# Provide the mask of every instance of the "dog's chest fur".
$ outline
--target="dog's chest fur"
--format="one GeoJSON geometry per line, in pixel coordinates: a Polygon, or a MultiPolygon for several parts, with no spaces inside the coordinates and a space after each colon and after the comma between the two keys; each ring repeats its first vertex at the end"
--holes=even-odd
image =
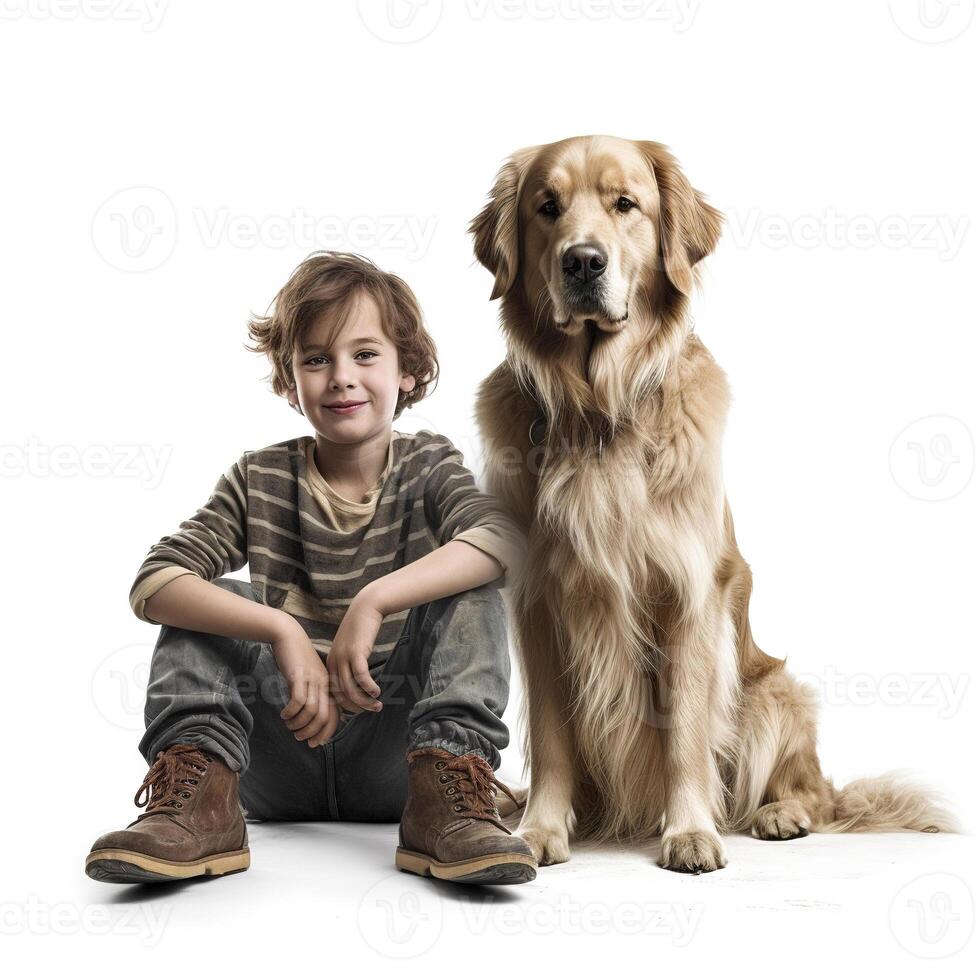
{"type": "Polygon", "coordinates": [[[653,565],[674,580],[683,564],[701,565],[708,559],[703,547],[706,531],[712,538],[721,531],[723,497],[716,491],[710,458],[705,458],[702,434],[687,430],[656,443],[625,433],[603,446],[601,457],[596,450],[583,454],[561,448],[551,455],[539,474],[535,506],[536,519],[552,543],[565,542],[569,547],[561,549],[561,563],[574,562],[590,577],[615,581],[621,588],[642,588],[646,583],[648,565],[653,565]]]}
{"type": "Polygon", "coordinates": [[[644,418],[603,445],[600,455],[597,443],[578,450],[567,438],[549,449],[538,477],[535,499],[535,519],[546,544],[542,556],[560,589],[572,601],[599,601],[623,607],[635,605],[640,598],[662,599],[668,590],[685,602],[701,600],[723,539],[724,501],[720,469],[720,433],[707,424],[697,401],[677,396],[671,384],[651,401],[644,418]]]}

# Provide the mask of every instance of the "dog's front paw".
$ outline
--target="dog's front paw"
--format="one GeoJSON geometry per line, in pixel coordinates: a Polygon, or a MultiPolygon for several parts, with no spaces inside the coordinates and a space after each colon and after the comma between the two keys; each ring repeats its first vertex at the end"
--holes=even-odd
{"type": "Polygon", "coordinates": [[[785,800],[764,805],[756,811],[751,824],[751,836],[764,840],[788,840],[807,836],[811,821],[807,812],[800,802],[793,800],[785,800]]]}
{"type": "Polygon", "coordinates": [[[570,859],[570,851],[567,831],[564,827],[558,828],[530,825],[522,825],[518,830],[518,835],[522,837],[531,849],[538,864],[542,866],[565,862],[570,859]]]}
{"type": "Polygon", "coordinates": [[[662,839],[662,849],[659,863],[661,867],[674,871],[697,874],[713,871],[726,866],[727,858],[721,838],[714,832],[695,831],[665,835],[662,839]]]}

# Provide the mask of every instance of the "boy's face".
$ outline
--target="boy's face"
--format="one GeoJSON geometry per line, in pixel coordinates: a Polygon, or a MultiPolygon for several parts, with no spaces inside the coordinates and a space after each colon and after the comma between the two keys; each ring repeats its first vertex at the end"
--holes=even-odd
{"type": "Polygon", "coordinates": [[[400,372],[398,350],[383,331],[379,307],[371,295],[361,290],[349,320],[328,351],[324,345],[330,330],[321,316],[311,323],[302,342],[293,352],[292,367],[296,385],[286,393],[291,405],[298,405],[318,433],[331,442],[358,443],[378,434],[391,425],[400,391],[410,392],[415,386],[415,377],[400,372]],[[340,402],[360,403],[357,407],[342,412],[330,407],[340,402]]]}

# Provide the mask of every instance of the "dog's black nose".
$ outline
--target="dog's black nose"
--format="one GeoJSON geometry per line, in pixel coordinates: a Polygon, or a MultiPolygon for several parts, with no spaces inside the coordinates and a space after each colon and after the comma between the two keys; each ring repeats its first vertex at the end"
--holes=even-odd
{"type": "Polygon", "coordinates": [[[605,270],[607,263],[607,254],[602,248],[594,244],[585,243],[570,246],[565,250],[562,260],[562,268],[566,277],[576,279],[582,282],[590,282],[600,277],[605,270]]]}

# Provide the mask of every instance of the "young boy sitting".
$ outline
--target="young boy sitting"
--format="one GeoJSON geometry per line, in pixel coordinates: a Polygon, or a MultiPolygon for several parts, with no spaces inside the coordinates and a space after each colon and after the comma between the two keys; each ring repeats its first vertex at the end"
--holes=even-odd
{"type": "Polygon", "coordinates": [[[489,495],[480,492],[450,439],[429,430],[408,434],[392,430],[392,421],[427,394],[438,375],[436,352],[415,297],[404,281],[354,254],[324,252],[304,260],[278,294],[269,315],[250,322],[251,350],[270,356],[272,388],[308,419],[315,433],[244,453],[220,478],[207,504],[151,549],[134,581],[129,600],[138,618],[161,627],[151,662],[140,751],[150,768],[134,800],[145,812],[125,828],[96,839],[85,869],[96,880],[127,883],[171,880],[246,870],[250,861],[245,819],[400,821],[396,865],[402,870],[460,882],[515,883],[534,879],[537,867],[529,846],[500,819],[521,804],[494,774],[510,736],[501,718],[508,699],[510,670],[505,611],[499,589],[523,573],[523,536],[489,495]],[[224,576],[249,564],[251,584],[224,576]],[[497,807],[497,786],[510,798],[497,807]]]}

